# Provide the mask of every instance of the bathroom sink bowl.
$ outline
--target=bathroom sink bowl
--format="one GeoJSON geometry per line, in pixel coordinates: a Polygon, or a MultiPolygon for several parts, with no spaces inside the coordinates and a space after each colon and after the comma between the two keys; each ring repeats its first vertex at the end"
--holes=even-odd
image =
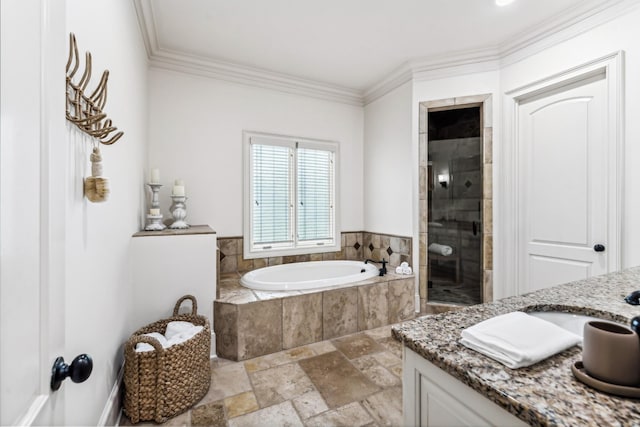
{"type": "Polygon", "coordinates": [[[583,332],[584,324],[590,321],[596,320],[601,322],[616,323],[612,321],[591,316],[562,312],[528,312],[527,314],[537,317],[550,322],[580,336],[583,336],[583,332]]]}

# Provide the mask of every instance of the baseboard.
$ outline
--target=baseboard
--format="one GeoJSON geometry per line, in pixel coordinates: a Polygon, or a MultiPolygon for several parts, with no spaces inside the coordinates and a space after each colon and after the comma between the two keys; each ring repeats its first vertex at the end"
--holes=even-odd
{"type": "Polygon", "coordinates": [[[116,426],[118,425],[121,412],[121,400],[123,383],[124,365],[122,365],[118,373],[116,381],[108,398],[100,418],[97,424],[99,426],[116,426]]]}

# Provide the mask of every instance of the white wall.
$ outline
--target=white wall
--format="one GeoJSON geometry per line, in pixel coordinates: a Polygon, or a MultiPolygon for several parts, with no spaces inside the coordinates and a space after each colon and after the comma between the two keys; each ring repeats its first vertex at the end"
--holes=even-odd
{"type": "Polygon", "coordinates": [[[94,425],[98,422],[123,360],[122,346],[132,331],[141,326],[132,324],[132,284],[129,257],[130,236],[139,229],[143,199],[143,172],[147,151],[147,68],[146,55],[137,22],[133,3],[129,1],[94,0],[89,2],[81,0],[67,0],[67,32],[75,32],[84,65],[84,52],[88,50],[93,54],[93,74],[89,88],[95,88],[103,70],[109,69],[108,96],[105,111],[124,135],[115,145],[101,146],[104,174],[110,181],[111,194],[105,203],[93,204],[83,197],[82,179],[91,174],[89,156],[92,146],[91,139],[68,123],[68,141],[60,141],[60,148],[66,147],[68,155],[66,242],[67,246],[66,331],[66,360],[70,361],[78,354],[86,352],[93,357],[94,364],[93,373],[86,383],[76,385],[67,380],[63,386],[67,404],[66,418],[67,424],[94,425]]]}
{"type": "Polygon", "coordinates": [[[640,8],[636,8],[625,15],[572,39],[502,69],[501,84],[503,92],[518,88],[524,84],[544,78],[569,68],[574,67],[620,50],[625,51],[625,88],[623,96],[625,100],[624,129],[625,150],[623,154],[624,172],[624,179],[622,231],[622,268],[640,265],[640,194],[635,183],[640,182],[640,170],[637,166],[640,155],[640,81],[640,45],[638,41],[640,37],[640,8]]]}
{"type": "Polygon", "coordinates": [[[150,147],[148,168],[159,168],[163,185],[160,199],[162,214],[169,218],[170,192],[174,178],[184,179],[187,195],[187,221],[192,224],[206,224],[211,226],[220,237],[242,236],[243,232],[242,201],[243,189],[242,131],[247,130],[338,141],[340,146],[340,219],[343,232],[363,229],[363,177],[362,170],[363,112],[361,107],[353,106],[282,93],[264,89],[238,85],[188,74],[152,68],[150,72],[150,120],[149,133],[150,147]]]}
{"type": "Polygon", "coordinates": [[[413,206],[418,204],[413,191],[414,183],[412,174],[417,172],[416,160],[413,156],[412,141],[413,137],[412,130],[412,96],[413,84],[408,82],[365,106],[364,135],[364,231],[409,236],[413,236],[413,206]]]}

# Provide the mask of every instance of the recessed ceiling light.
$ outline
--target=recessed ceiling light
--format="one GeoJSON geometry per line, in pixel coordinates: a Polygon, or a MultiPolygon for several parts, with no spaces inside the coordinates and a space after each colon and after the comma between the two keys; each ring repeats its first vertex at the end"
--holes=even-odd
{"type": "Polygon", "coordinates": [[[496,5],[501,6],[505,6],[513,2],[515,0],[495,0],[496,5]]]}

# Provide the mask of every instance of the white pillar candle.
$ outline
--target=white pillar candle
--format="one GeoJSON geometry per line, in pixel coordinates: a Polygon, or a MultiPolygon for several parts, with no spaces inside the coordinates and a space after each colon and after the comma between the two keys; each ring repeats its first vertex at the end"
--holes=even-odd
{"type": "Polygon", "coordinates": [[[159,169],[155,168],[153,169],[151,169],[150,179],[150,183],[156,184],[160,183],[160,174],[159,169]]]}
{"type": "Polygon", "coordinates": [[[184,181],[181,179],[176,179],[174,185],[179,186],[184,186],[184,181]]]}
{"type": "Polygon", "coordinates": [[[150,215],[155,216],[159,216],[160,214],[160,209],[156,208],[151,208],[150,211],[150,215]]]}
{"type": "Polygon", "coordinates": [[[177,196],[184,196],[185,194],[185,190],[184,186],[178,185],[174,185],[172,195],[177,196]]]}

